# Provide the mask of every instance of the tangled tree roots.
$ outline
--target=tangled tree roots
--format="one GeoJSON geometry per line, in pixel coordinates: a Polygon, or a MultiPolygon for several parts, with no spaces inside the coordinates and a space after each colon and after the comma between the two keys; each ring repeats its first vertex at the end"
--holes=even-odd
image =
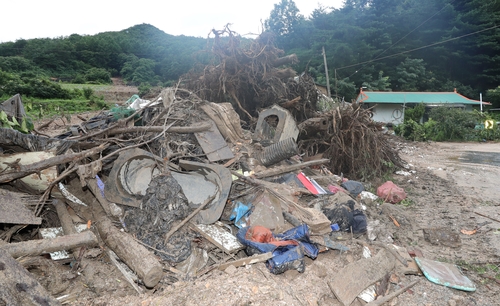
{"type": "Polygon", "coordinates": [[[226,26],[222,31],[211,31],[215,36],[210,52],[212,63],[206,66],[198,66],[182,77],[182,82],[181,86],[195,92],[202,99],[214,102],[231,102],[243,118],[252,120],[257,114],[257,110],[276,104],[288,104],[295,109],[310,112],[315,110],[317,99],[317,91],[311,78],[299,78],[298,82],[292,78],[297,74],[293,69],[283,66],[295,64],[298,60],[295,54],[284,56],[284,52],[274,46],[272,34],[266,33],[261,34],[258,38],[252,41],[244,41],[226,26]]]}
{"type": "Polygon", "coordinates": [[[392,170],[396,167],[403,167],[403,162],[397,152],[391,146],[387,137],[381,133],[382,125],[371,120],[370,111],[362,108],[359,104],[354,104],[343,107],[339,107],[320,116],[329,122],[327,130],[307,135],[301,134],[301,139],[299,143],[300,148],[309,156],[323,153],[323,156],[330,159],[330,169],[336,173],[342,173],[350,178],[364,180],[379,176],[392,170]]]}

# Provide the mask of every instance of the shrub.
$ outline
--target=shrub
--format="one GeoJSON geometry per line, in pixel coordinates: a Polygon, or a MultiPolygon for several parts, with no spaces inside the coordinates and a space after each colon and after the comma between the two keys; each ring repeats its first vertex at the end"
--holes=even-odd
{"type": "Polygon", "coordinates": [[[84,98],[90,100],[94,94],[94,93],[93,89],[88,87],[85,87],[82,89],[83,91],[84,98]]]}
{"type": "Polygon", "coordinates": [[[139,96],[142,97],[149,93],[152,87],[149,83],[145,82],[143,83],[141,83],[138,88],[139,92],[139,96]]]}
{"type": "Polygon", "coordinates": [[[395,127],[395,133],[400,136],[404,137],[406,139],[416,141],[422,141],[427,140],[426,137],[424,126],[416,122],[412,119],[408,119],[408,121],[405,117],[405,122],[395,127]]]}
{"type": "Polygon", "coordinates": [[[409,108],[405,109],[404,119],[405,121],[410,120],[412,120],[416,122],[420,122],[420,120],[423,116],[425,112],[425,104],[423,103],[419,103],[421,104],[418,104],[412,108],[409,108]]]}
{"type": "Polygon", "coordinates": [[[436,141],[463,140],[474,140],[474,128],[479,120],[477,113],[473,112],[467,112],[458,108],[451,108],[442,106],[431,109],[429,116],[436,122],[431,135],[431,139],[436,141]]]}
{"type": "Polygon", "coordinates": [[[85,79],[86,83],[99,84],[108,84],[112,83],[111,76],[111,75],[106,69],[100,68],[90,68],[85,74],[85,79]]]}

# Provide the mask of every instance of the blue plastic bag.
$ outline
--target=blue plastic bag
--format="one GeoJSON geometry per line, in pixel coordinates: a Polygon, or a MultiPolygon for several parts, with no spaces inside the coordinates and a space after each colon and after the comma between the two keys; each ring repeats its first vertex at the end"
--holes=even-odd
{"type": "Polygon", "coordinates": [[[252,206],[251,204],[242,204],[244,203],[237,201],[239,202],[235,202],[235,204],[229,219],[231,221],[235,220],[234,221],[235,226],[239,228],[246,227],[247,223],[247,218],[250,214],[252,206]]]}
{"type": "Polygon", "coordinates": [[[249,255],[271,252],[273,253],[273,257],[268,260],[266,265],[272,274],[279,274],[291,269],[294,269],[301,273],[305,271],[304,255],[313,258],[313,259],[317,257],[319,250],[309,239],[309,229],[306,224],[302,224],[283,233],[271,236],[277,240],[294,242],[293,244],[280,246],[270,243],[264,243],[250,240],[246,238],[247,232],[252,227],[241,228],[236,235],[239,241],[246,246],[246,250],[249,255]]]}

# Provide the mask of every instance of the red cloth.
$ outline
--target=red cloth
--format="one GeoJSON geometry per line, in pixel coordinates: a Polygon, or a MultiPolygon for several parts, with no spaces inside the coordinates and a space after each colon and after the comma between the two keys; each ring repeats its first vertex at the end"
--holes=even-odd
{"type": "Polygon", "coordinates": [[[399,187],[396,185],[391,181],[387,181],[379,187],[377,189],[377,194],[380,198],[384,199],[385,202],[393,203],[393,204],[397,203],[401,201],[407,197],[407,195],[403,188],[399,187]]]}

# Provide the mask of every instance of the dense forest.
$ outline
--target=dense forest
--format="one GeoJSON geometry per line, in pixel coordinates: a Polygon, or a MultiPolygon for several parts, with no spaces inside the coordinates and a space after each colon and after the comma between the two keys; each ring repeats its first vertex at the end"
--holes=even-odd
{"type": "MultiPolygon", "coordinates": [[[[466,96],[477,100],[482,92],[485,100],[493,102],[495,108],[500,106],[500,0],[345,0],[343,8],[318,7],[310,16],[303,16],[292,0],[281,0],[270,13],[264,27],[274,43],[288,54],[296,53],[300,61],[293,68],[299,73],[306,71],[320,84],[326,84],[327,79],[323,59],[323,47],[325,51],[332,95],[350,100],[356,97],[361,86],[371,90],[413,91],[451,91],[455,88],[466,96]]],[[[0,97],[17,93],[40,98],[65,98],[70,94],[60,88],[55,81],[79,83],[109,83],[112,76],[121,77],[129,84],[146,87],[171,85],[197,64],[203,65],[213,60],[210,50],[216,37],[199,38],[169,35],[151,25],[141,24],[119,32],[107,32],[85,36],[74,34],[68,37],[20,40],[0,44],[0,97]]],[[[241,38],[242,44],[250,40],[241,38]]]]}

